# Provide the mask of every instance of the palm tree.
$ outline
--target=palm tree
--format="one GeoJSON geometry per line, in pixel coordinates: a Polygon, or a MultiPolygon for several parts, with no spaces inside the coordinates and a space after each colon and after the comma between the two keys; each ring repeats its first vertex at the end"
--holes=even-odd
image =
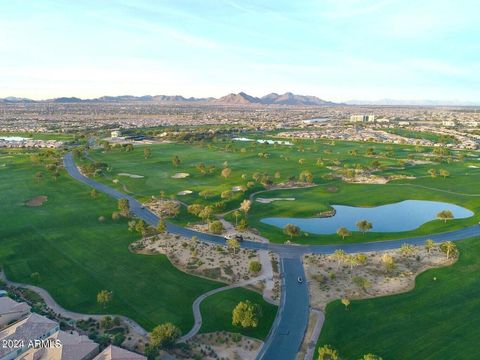
{"type": "Polygon", "coordinates": [[[435,244],[433,240],[431,239],[427,239],[425,242],[425,248],[430,255],[431,250],[434,248],[435,244]]]}
{"type": "Polygon", "coordinates": [[[235,226],[239,225],[238,224],[238,217],[240,216],[240,212],[237,210],[236,209],[233,213],[233,215],[235,218],[235,226]]]}
{"type": "Polygon", "coordinates": [[[446,254],[446,257],[448,260],[451,254],[455,254],[457,251],[457,249],[456,244],[451,241],[446,241],[448,242],[445,242],[440,245],[440,249],[446,254]]]}
{"type": "Polygon", "coordinates": [[[338,249],[332,254],[332,258],[337,261],[337,269],[340,267],[340,263],[345,259],[346,254],[344,250],[338,249]]]}
{"type": "Polygon", "coordinates": [[[340,357],[337,351],[329,345],[325,345],[321,347],[320,346],[318,353],[318,360],[340,360],[340,357]]]}

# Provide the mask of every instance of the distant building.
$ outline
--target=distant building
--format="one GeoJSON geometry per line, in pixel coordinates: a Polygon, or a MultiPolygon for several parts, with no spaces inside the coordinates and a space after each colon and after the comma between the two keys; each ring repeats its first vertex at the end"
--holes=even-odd
{"type": "Polygon", "coordinates": [[[0,329],[15,321],[25,317],[29,314],[31,308],[28,304],[23,302],[19,303],[6,296],[2,296],[4,297],[0,297],[0,329]]]}
{"type": "Polygon", "coordinates": [[[326,118],[314,118],[312,119],[306,119],[301,121],[305,124],[307,124],[322,123],[327,121],[330,119],[326,118]]]}
{"type": "Polygon", "coordinates": [[[16,322],[0,332],[0,343],[8,343],[9,340],[14,340],[18,344],[24,344],[20,347],[0,347],[0,360],[11,360],[15,359],[27,351],[30,343],[36,340],[45,340],[59,330],[59,326],[56,322],[35,313],[31,313],[27,318],[16,322]]]}
{"type": "Polygon", "coordinates": [[[451,120],[444,120],[443,122],[442,120],[442,125],[446,127],[455,127],[456,125],[455,121],[451,120]]]}
{"type": "Polygon", "coordinates": [[[390,120],[387,118],[380,118],[375,120],[377,121],[375,122],[380,123],[390,123],[390,120]]]}
{"type": "Polygon", "coordinates": [[[115,131],[111,131],[111,138],[120,138],[122,136],[122,132],[119,130],[113,130],[115,131]]]}
{"type": "Polygon", "coordinates": [[[94,358],[94,360],[148,360],[145,356],[140,355],[112,345],[107,347],[107,348],[94,358]]]}
{"type": "Polygon", "coordinates": [[[351,115],[350,120],[352,122],[375,122],[375,115],[351,115]]]}
{"type": "Polygon", "coordinates": [[[30,349],[16,360],[60,360],[64,359],[71,360],[92,360],[99,352],[99,345],[94,342],[84,335],[80,335],[76,333],[72,334],[62,331],[58,331],[47,339],[53,344],[59,344],[59,346],[51,346],[35,348],[30,349]]]}
{"type": "Polygon", "coordinates": [[[399,121],[398,124],[400,126],[409,126],[410,124],[410,122],[408,121],[399,121]]]}

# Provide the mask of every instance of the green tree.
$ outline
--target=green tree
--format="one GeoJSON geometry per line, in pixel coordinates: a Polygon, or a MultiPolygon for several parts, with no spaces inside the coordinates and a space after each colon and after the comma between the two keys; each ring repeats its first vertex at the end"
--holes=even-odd
{"type": "Polygon", "coordinates": [[[98,191],[96,189],[92,189],[90,193],[90,196],[95,199],[96,198],[98,197],[98,191]]]}
{"type": "Polygon", "coordinates": [[[207,190],[200,191],[199,194],[201,196],[205,198],[203,199],[206,199],[210,197],[212,197],[216,194],[212,191],[207,189],[207,190]]]}
{"type": "Polygon", "coordinates": [[[123,198],[118,200],[118,209],[121,215],[125,217],[128,217],[130,214],[129,206],[129,202],[128,199],[123,198]]]}
{"type": "Polygon", "coordinates": [[[429,169],[428,172],[428,174],[433,178],[434,178],[438,175],[437,174],[436,170],[432,168],[433,169],[429,169]]]}
{"type": "Polygon", "coordinates": [[[158,233],[162,234],[166,232],[167,228],[165,221],[162,218],[158,223],[156,229],[158,233]]]}
{"type": "Polygon", "coordinates": [[[329,345],[325,345],[321,347],[320,346],[318,353],[318,360],[340,360],[340,357],[337,351],[329,345]]]}
{"type": "Polygon", "coordinates": [[[208,227],[210,232],[214,233],[215,234],[220,234],[223,232],[224,228],[222,222],[218,220],[216,220],[211,222],[210,222],[208,227]]]}
{"type": "Polygon", "coordinates": [[[240,205],[240,211],[244,212],[245,216],[246,216],[249,211],[251,207],[251,201],[247,199],[244,199],[240,205]]]}
{"type": "Polygon", "coordinates": [[[350,236],[350,233],[348,229],[344,227],[340,227],[337,231],[337,235],[339,235],[343,240],[346,236],[350,236]]]}
{"type": "Polygon", "coordinates": [[[97,295],[97,303],[98,303],[104,308],[106,308],[109,302],[110,303],[111,302],[113,298],[113,294],[111,291],[105,290],[101,290],[97,295]]]}
{"type": "Polygon", "coordinates": [[[201,219],[206,220],[208,220],[213,214],[213,208],[210,206],[205,206],[200,212],[198,215],[201,219]]]}
{"type": "Polygon", "coordinates": [[[262,268],[262,264],[258,261],[254,260],[249,262],[249,271],[253,273],[258,273],[260,272],[262,268]]]}
{"type": "Polygon", "coordinates": [[[156,326],[149,335],[150,335],[150,339],[151,345],[158,349],[163,349],[172,347],[180,336],[181,335],[181,331],[178,327],[171,323],[168,322],[163,324],[156,326]]]}
{"type": "Polygon", "coordinates": [[[366,220],[361,220],[356,223],[357,228],[364,234],[368,231],[372,229],[373,227],[373,225],[369,222],[366,220]]]}
{"type": "Polygon", "coordinates": [[[296,237],[300,235],[300,228],[297,226],[293,224],[287,224],[284,228],[283,232],[287,235],[290,236],[290,239],[293,239],[294,235],[296,237]]]}
{"type": "Polygon", "coordinates": [[[234,253],[236,253],[237,249],[241,248],[240,247],[240,245],[239,241],[233,238],[227,240],[227,244],[228,248],[233,250],[234,253]]]}
{"type": "Polygon", "coordinates": [[[176,154],[174,157],[173,155],[172,162],[173,166],[176,168],[180,165],[181,161],[179,157],[176,154]]]}
{"type": "Polygon", "coordinates": [[[241,232],[242,232],[246,231],[248,227],[248,223],[246,219],[241,219],[236,227],[237,230],[241,232]]]}
{"type": "Polygon", "coordinates": [[[188,213],[192,214],[196,216],[199,216],[200,212],[204,209],[204,206],[200,204],[190,204],[192,205],[188,205],[187,209],[188,213]]]}
{"type": "Polygon", "coordinates": [[[313,175],[310,170],[305,170],[301,172],[299,176],[299,181],[308,183],[312,183],[313,181],[313,175]]]}
{"type": "Polygon", "coordinates": [[[144,148],[143,151],[145,160],[146,159],[147,159],[151,157],[152,153],[151,149],[149,148],[144,148]]]}
{"type": "Polygon", "coordinates": [[[234,309],[232,313],[232,324],[236,326],[240,326],[244,328],[257,328],[261,314],[261,310],[258,305],[253,303],[248,300],[246,300],[238,303],[234,309]]]}
{"type": "Polygon", "coordinates": [[[226,167],[227,168],[222,169],[221,173],[222,174],[220,175],[226,179],[230,177],[232,170],[230,168],[226,167]]]}
{"type": "Polygon", "coordinates": [[[445,178],[450,176],[450,172],[445,169],[440,169],[439,171],[439,175],[443,177],[445,180],[445,178]]]}
{"type": "Polygon", "coordinates": [[[438,213],[437,214],[437,218],[444,221],[446,223],[448,219],[449,220],[453,219],[454,217],[453,213],[449,210],[443,210],[438,213]]]}
{"type": "Polygon", "coordinates": [[[350,305],[350,300],[346,298],[342,298],[341,301],[341,303],[345,306],[345,310],[348,310],[348,306],[350,305]]]}

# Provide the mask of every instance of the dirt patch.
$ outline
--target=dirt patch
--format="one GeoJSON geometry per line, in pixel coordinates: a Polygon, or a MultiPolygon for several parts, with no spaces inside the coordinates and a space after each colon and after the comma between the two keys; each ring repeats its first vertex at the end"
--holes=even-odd
{"type": "Polygon", "coordinates": [[[293,201],[296,199],[294,198],[257,198],[256,201],[260,203],[266,204],[270,203],[274,201],[293,201]]]}
{"type": "MultiPolygon", "coordinates": [[[[345,260],[339,260],[333,255],[305,255],[304,260],[311,298],[312,307],[324,311],[327,304],[334,300],[343,298],[352,299],[362,299],[394,294],[409,291],[414,287],[416,275],[430,268],[450,265],[457,260],[453,258],[447,260],[444,253],[437,246],[429,252],[422,246],[415,247],[414,253],[410,255],[403,255],[399,249],[380,252],[364,253],[364,264],[352,266],[345,260]],[[393,269],[387,270],[382,260],[383,256],[390,256],[395,264],[393,269]]],[[[354,256],[357,254],[349,254],[354,256]]]]}
{"type": "Polygon", "coordinates": [[[128,177],[136,179],[144,178],[144,176],[140,175],[125,173],[120,173],[116,175],[121,176],[128,177]]]}
{"type": "Polygon", "coordinates": [[[336,193],[338,190],[338,188],[334,186],[330,186],[326,188],[326,191],[329,193],[336,193]]]}
{"type": "Polygon", "coordinates": [[[25,202],[25,205],[31,207],[38,207],[43,205],[48,199],[48,197],[43,195],[40,195],[25,202]]]}
{"type": "Polygon", "coordinates": [[[261,347],[262,342],[258,340],[240,335],[227,332],[216,332],[196,335],[195,337],[188,341],[189,349],[182,350],[178,349],[169,351],[169,355],[177,359],[187,359],[200,358],[206,360],[231,359],[232,360],[251,360],[255,359],[257,354],[261,347]]]}
{"type": "Polygon", "coordinates": [[[171,178],[176,179],[182,179],[187,177],[191,175],[188,173],[176,173],[175,175],[171,176],[171,178]]]}
{"type": "Polygon", "coordinates": [[[256,250],[239,249],[234,252],[226,247],[202,242],[198,240],[185,238],[181,236],[166,233],[137,241],[130,245],[130,250],[136,253],[147,254],[152,255],[161,253],[167,255],[172,264],[183,271],[218,281],[224,281],[230,283],[235,283],[242,280],[247,280],[258,275],[250,272],[248,268],[250,260],[260,261],[256,250]]]}

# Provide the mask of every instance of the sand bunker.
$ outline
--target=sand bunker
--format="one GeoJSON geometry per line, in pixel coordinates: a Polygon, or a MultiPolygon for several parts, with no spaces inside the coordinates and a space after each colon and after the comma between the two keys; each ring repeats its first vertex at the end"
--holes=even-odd
{"type": "Polygon", "coordinates": [[[176,173],[175,175],[171,176],[171,178],[176,179],[180,179],[185,178],[191,175],[188,173],[176,173]]]}
{"type": "Polygon", "coordinates": [[[119,173],[118,176],[124,176],[136,179],[144,178],[144,176],[134,174],[124,173],[119,173]]]}
{"type": "Polygon", "coordinates": [[[260,203],[266,204],[270,203],[274,201],[293,201],[296,199],[294,198],[257,198],[256,201],[260,203]]]}
{"type": "Polygon", "coordinates": [[[182,196],[189,195],[193,193],[193,191],[189,190],[183,190],[185,191],[181,191],[177,193],[177,195],[182,196]]]}
{"type": "Polygon", "coordinates": [[[246,190],[245,186],[234,186],[233,188],[232,186],[232,191],[235,192],[242,191],[246,191],[246,190]]]}
{"type": "Polygon", "coordinates": [[[30,207],[35,207],[42,206],[44,202],[45,202],[48,200],[47,196],[41,195],[42,196],[38,196],[27,201],[25,204],[30,207]]]}
{"type": "Polygon", "coordinates": [[[469,165],[468,168],[471,168],[476,169],[480,167],[473,165],[469,165]]]}

